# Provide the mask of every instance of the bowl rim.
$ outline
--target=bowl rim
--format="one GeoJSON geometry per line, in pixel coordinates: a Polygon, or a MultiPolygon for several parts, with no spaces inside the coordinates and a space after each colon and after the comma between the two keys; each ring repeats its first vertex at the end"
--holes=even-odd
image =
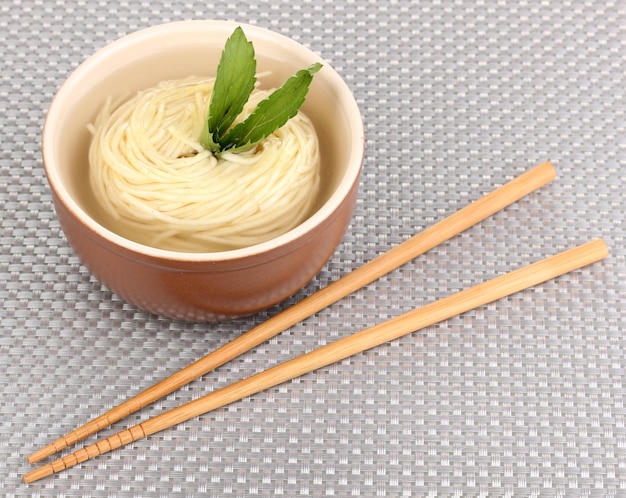
{"type": "Polygon", "coordinates": [[[141,29],[122,36],[100,48],[76,67],[61,85],[52,99],[44,121],[42,136],[42,153],[44,167],[50,186],[59,200],[81,224],[92,238],[96,236],[124,249],[130,253],[159,260],[190,262],[209,262],[232,261],[255,256],[283,247],[293,246],[292,251],[301,245],[296,242],[301,238],[303,243],[314,233],[316,228],[333,215],[349,194],[354,185],[359,179],[364,160],[365,136],[363,120],[356,100],[347,84],[330,64],[310,49],[291,38],[266,28],[240,22],[221,20],[187,20],[168,22],[141,29]],[[54,159],[47,146],[51,139],[55,123],[62,114],[58,103],[69,96],[72,86],[78,83],[83,75],[87,74],[113,53],[129,44],[140,43],[145,39],[152,39],[194,29],[199,31],[215,29],[232,31],[236,26],[241,26],[250,40],[266,38],[278,41],[283,45],[307,55],[313,61],[323,63],[324,77],[330,81],[339,101],[345,104],[347,118],[353,139],[347,169],[329,198],[307,219],[287,232],[265,242],[233,250],[213,252],[186,252],[161,249],[130,240],[105,227],[88,214],[72,197],[63,182],[54,159]]]}

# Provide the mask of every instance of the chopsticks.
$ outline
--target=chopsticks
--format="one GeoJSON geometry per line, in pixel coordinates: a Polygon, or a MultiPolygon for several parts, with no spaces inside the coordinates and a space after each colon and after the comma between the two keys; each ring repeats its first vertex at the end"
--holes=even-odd
{"type": "Polygon", "coordinates": [[[262,343],[296,323],[324,308],[467,229],[551,181],[556,175],[554,168],[548,161],[534,168],[430,227],[303,300],[172,375],[62,437],[28,457],[29,463],[35,463],[109,426],[262,343]]]}
{"type": "Polygon", "coordinates": [[[554,179],[557,174],[551,162],[544,162],[426,229],[280,313],[274,316],[186,367],[39,450],[27,457],[31,464],[42,460],[122,419],[268,340],[288,328],[424,253],[510,205],[554,179]]]}
{"type": "Polygon", "coordinates": [[[83,448],[51,463],[37,468],[24,476],[25,482],[29,483],[63,470],[213,410],[362,352],[434,324],[471,310],[603,259],[608,255],[608,249],[603,240],[597,239],[461,291],[427,305],[341,339],[201,397],[83,448]]]}

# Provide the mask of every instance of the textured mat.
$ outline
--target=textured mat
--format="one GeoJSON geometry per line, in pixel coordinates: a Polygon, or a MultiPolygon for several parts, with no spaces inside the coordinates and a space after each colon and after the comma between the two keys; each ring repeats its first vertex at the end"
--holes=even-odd
{"type": "Polygon", "coordinates": [[[374,1],[176,2],[137,2],[0,0],[0,103],[0,246],[0,488],[5,496],[606,496],[626,495],[626,319],[625,197],[626,5],[622,2],[452,2],[374,1]],[[55,216],[40,157],[40,136],[47,105],[71,70],[99,47],[129,32],[162,22],[203,17],[226,18],[267,27],[292,37],[318,52],[342,74],[359,102],[366,128],[367,152],[357,207],[348,233],[330,262],[306,288],[279,306],[251,317],[217,325],[176,322],[147,314],[123,302],[93,279],[68,246],[55,216]],[[610,257],[602,262],[437,325],[195,419],[27,487],[21,483],[29,453],[162,378],[547,158],[558,168],[556,182],[264,344],[115,426],[117,430],[301,353],[468,286],[588,240],[602,236],[610,246],[610,257]]]}

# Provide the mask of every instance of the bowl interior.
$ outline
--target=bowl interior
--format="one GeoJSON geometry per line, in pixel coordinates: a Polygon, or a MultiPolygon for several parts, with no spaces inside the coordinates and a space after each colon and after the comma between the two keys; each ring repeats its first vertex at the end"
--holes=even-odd
{"type": "MultiPolygon", "coordinates": [[[[108,232],[112,225],[94,200],[88,181],[88,150],[91,137],[87,129],[107,99],[133,93],[167,79],[183,78],[191,75],[214,76],[225,41],[238,24],[218,21],[189,21],[159,26],[138,32],[112,43],[79,66],[60,89],[50,106],[44,130],[43,151],[49,181],[59,197],[81,221],[95,230],[108,232]]],[[[261,86],[266,88],[277,87],[298,70],[320,60],[325,66],[315,77],[302,110],[313,120],[320,142],[322,177],[322,186],[315,213],[304,223],[282,238],[293,237],[316,223],[316,219],[329,215],[349,189],[358,175],[363,155],[363,130],[358,108],[344,82],[332,68],[312,52],[292,40],[260,28],[243,25],[244,31],[255,47],[258,73],[270,72],[260,78],[261,86]]],[[[114,233],[106,233],[107,238],[116,238],[114,233]]],[[[118,243],[135,245],[124,239],[118,243]]],[[[247,248],[228,252],[246,252],[247,248]]],[[[281,242],[275,239],[266,244],[281,242]]]]}

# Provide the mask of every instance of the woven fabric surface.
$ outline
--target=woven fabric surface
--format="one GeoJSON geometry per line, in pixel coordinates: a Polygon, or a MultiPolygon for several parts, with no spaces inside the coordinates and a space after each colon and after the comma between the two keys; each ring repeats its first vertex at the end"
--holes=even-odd
{"type": "Polygon", "coordinates": [[[626,4],[622,2],[533,1],[465,2],[454,1],[294,0],[213,2],[0,0],[0,103],[0,248],[0,488],[4,496],[142,496],[626,496],[626,258],[624,229],[626,162],[626,4]],[[253,316],[217,324],[184,323],[150,315],[124,302],[93,278],[70,248],[56,218],[40,155],[42,125],[50,100],[72,69],[103,45],[130,32],[166,21],[217,17],[259,25],[290,36],[320,54],[343,76],[359,103],[365,125],[367,150],[357,205],[349,230],[333,257],[309,285],[280,305],[253,316]],[[597,237],[605,238],[611,255],[601,262],[415,333],[187,422],[33,484],[22,484],[28,454],[145,388],[544,160],[553,161],[559,175],[554,182],[469,230],[106,431],[106,435],[299,354],[525,264],[597,237]]]}

